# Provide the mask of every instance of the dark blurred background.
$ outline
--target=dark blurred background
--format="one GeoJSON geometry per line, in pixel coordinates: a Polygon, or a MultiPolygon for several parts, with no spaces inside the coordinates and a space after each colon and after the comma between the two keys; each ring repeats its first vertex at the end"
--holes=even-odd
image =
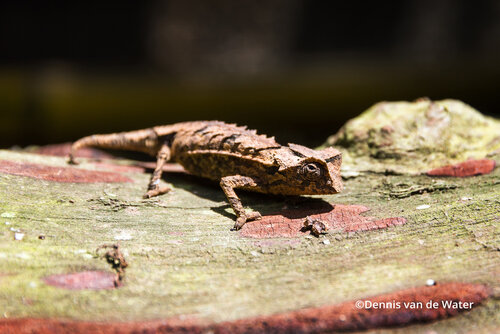
{"type": "Polygon", "coordinates": [[[329,1],[283,0],[249,1],[220,0],[204,1],[175,0],[111,1],[38,1],[2,0],[0,4],[0,147],[71,141],[88,134],[128,130],[187,120],[216,119],[248,125],[270,135],[276,135],[280,143],[295,142],[312,146],[319,145],[346,121],[380,100],[412,100],[425,95],[433,99],[452,98],[461,99],[484,113],[499,117],[498,98],[500,71],[500,0],[329,1]]]}

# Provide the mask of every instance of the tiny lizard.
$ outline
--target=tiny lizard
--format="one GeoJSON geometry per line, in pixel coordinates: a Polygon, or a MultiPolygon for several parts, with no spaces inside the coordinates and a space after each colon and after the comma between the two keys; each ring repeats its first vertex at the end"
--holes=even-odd
{"type": "Polygon", "coordinates": [[[340,174],[341,152],[331,147],[318,151],[296,144],[280,145],[274,139],[239,126],[218,121],[194,121],[154,127],[141,130],[84,137],[73,143],[69,157],[69,163],[75,163],[74,152],[83,147],[92,147],[127,150],[144,152],[157,158],[156,167],[152,175],[144,198],[148,198],[168,192],[169,187],[160,187],[160,180],[164,163],[169,160],[179,163],[191,174],[218,181],[237,217],[234,228],[238,231],[246,222],[262,218],[259,212],[246,212],[234,189],[240,189],[262,193],[282,195],[310,195],[333,194],[340,192],[343,188],[340,174]]]}

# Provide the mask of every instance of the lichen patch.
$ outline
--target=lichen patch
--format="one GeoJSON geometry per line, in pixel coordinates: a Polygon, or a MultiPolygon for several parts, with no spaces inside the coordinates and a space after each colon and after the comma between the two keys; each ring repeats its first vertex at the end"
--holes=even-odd
{"type": "Polygon", "coordinates": [[[131,179],[119,173],[107,171],[93,171],[79,168],[69,167],[62,167],[50,166],[32,163],[16,162],[5,160],[0,160],[0,173],[23,176],[50,181],[73,183],[96,183],[103,182],[107,183],[124,182],[133,182],[131,179]]]}
{"type": "Polygon", "coordinates": [[[249,318],[212,324],[204,324],[192,319],[169,319],[144,322],[90,322],[48,319],[0,319],[0,332],[25,333],[38,333],[105,332],[121,334],[130,333],[232,333],[327,333],[337,331],[348,332],[372,329],[407,326],[414,323],[429,322],[454,316],[477,306],[488,298],[490,293],[486,286],[478,284],[456,283],[439,284],[431,286],[422,286],[333,305],[305,309],[279,314],[249,318]],[[394,305],[394,307],[365,307],[368,302],[379,305],[394,305]],[[453,307],[459,304],[465,307],[453,307]]]}
{"type": "Polygon", "coordinates": [[[430,176],[442,176],[461,177],[465,177],[481,175],[487,174],[491,173],[494,169],[496,164],[495,160],[487,159],[480,159],[478,160],[469,160],[458,164],[448,165],[430,170],[426,174],[430,176]]]}
{"type": "Polygon", "coordinates": [[[397,225],[402,225],[406,223],[406,219],[402,217],[395,217],[380,219],[376,219],[372,217],[366,217],[359,214],[371,210],[367,207],[362,205],[351,205],[335,204],[331,205],[326,203],[315,203],[302,208],[285,209],[280,213],[264,216],[261,220],[245,224],[241,230],[240,235],[245,237],[258,238],[272,238],[287,237],[291,238],[300,236],[305,234],[303,227],[305,218],[309,217],[314,220],[319,220],[325,223],[328,231],[353,232],[381,229],[397,225]]]}
{"type": "Polygon", "coordinates": [[[110,272],[98,271],[82,271],[84,272],[46,276],[43,280],[46,284],[60,288],[74,290],[93,289],[91,290],[110,289],[115,288],[115,277],[116,275],[110,272]]]}

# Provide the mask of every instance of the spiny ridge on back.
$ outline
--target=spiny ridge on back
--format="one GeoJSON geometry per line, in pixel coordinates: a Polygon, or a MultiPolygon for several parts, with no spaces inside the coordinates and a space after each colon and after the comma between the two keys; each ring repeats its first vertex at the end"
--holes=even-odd
{"type": "MultiPolygon", "coordinates": [[[[190,150],[196,149],[201,150],[212,150],[239,153],[246,155],[249,154],[254,154],[264,149],[279,148],[280,146],[273,137],[268,137],[264,135],[259,135],[256,130],[250,130],[245,126],[238,126],[234,124],[228,124],[217,121],[204,123],[189,130],[186,134],[192,136],[188,146],[190,150]]],[[[182,135],[181,131],[178,135],[182,135]]]]}

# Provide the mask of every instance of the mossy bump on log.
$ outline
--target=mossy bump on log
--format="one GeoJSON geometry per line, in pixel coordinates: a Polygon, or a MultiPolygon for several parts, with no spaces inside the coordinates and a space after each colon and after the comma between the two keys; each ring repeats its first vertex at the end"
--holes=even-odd
{"type": "Polygon", "coordinates": [[[472,159],[482,159],[500,151],[500,121],[482,114],[470,106],[460,101],[451,99],[436,101],[424,98],[411,102],[381,102],[374,105],[357,117],[349,121],[334,135],[328,138],[324,146],[334,146],[343,152],[343,170],[347,175],[351,172],[392,172],[402,174],[419,174],[431,169],[472,159]]]}

